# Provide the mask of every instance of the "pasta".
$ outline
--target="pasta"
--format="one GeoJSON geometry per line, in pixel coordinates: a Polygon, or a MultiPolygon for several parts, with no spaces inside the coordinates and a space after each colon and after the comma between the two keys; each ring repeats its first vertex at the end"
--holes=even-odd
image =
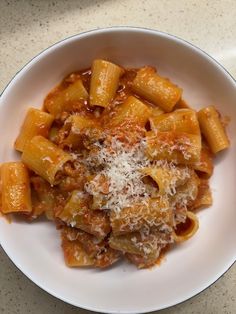
{"type": "Polygon", "coordinates": [[[120,125],[125,123],[129,123],[129,126],[132,122],[133,123],[138,126],[144,127],[147,122],[149,117],[150,117],[151,111],[149,107],[140,101],[140,100],[133,96],[129,96],[124,103],[117,107],[115,112],[108,123],[109,127],[116,127],[120,125]]]}
{"type": "Polygon", "coordinates": [[[69,147],[74,149],[77,148],[82,145],[82,140],[85,135],[84,131],[85,132],[95,132],[95,129],[98,133],[100,129],[99,123],[94,119],[76,115],[70,115],[66,120],[64,124],[64,127],[62,128],[60,133],[62,134],[61,142],[65,145],[69,147]]]}
{"type": "Polygon", "coordinates": [[[22,152],[21,161],[2,163],[0,170],[0,211],[6,215],[12,213],[24,215],[28,220],[34,220],[43,215],[59,229],[65,264],[69,267],[108,267],[123,258],[140,268],[149,268],[158,263],[162,254],[174,244],[179,244],[193,237],[199,228],[197,213],[199,209],[211,206],[213,201],[208,179],[213,175],[213,158],[216,153],[229,147],[229,140],[218,113],[213,106],[204,108],[197,112],[188,106],[182,98],[182,90],[168,79],[160,76],[154,68],[127,69],[106,60],[97,59],[93,61],[92,68],[69,74],[45,99],[42,110],[30,108],[27,114],[15,143],[15,149],[22,152]]]}
{"type": "Polygon", "coordinates": [[[165,194],[167,190],[175,189],[179,186],[183,185],[187,181],[190,176],[191,171],[185,168],[181,167],[175,167],[175,168],[159,166],[153,166],[155,167],[145,168],[142,171],[144,175],[148,176],[154,180],[156,182],[159,192],[160,196],[165,194]]]}
{"type": "Polygon", "coordinates": [[[94,60],[92,67],[91,81],[90,88],[90,105],[95,106],[108,107],[110,102],[114,98],[119,82],[119,78],[123,73],[123,69],[118,66],[110,62],[103,60],[94,60]]]}
{"type": "Polygon", "coordinates": [[[74,80],[68,87],[64,88],[60,88],[46,98],[44,104],[45,109],[55,117],[59,119],[61,113],[65,111],[72,111],[76,108],[75,104],[86,101],[88,97],[88,94],[80,78],[74,80]]]}
{"type": "Polygon", "coordinates": [[[149,200],[147,204],[138,204],[131,207],[123,208],[122,212],[117,213],[115,212],[111,212],[110,217],[112,230],[114,235],[118,235],[125,234],[140,230],[143,228],[150,228],[154,226],[167,225],[172,226],[172,212],[170,209],[169,204],[167,199],[157,198],[153,198],[149,200]]]}
{"type": "Polygon", "coordinates": [[[109,221],[107,216],[104,212],[100,211],[93,211],[89,210],[88,205],[88,201],[86,197],[79,191],[74,190],[71,196],[65,206],[60,213],[56,214],[56,217],[60,218],[63,221],[70,226],[78,228],[96,236],[99,238],[103,238],[110,232],[110,228],[109,221]]]}
{"type": "Polygon", "coordinates": [[[213,159],[212,154],[206,144],[203,143],[202,145],[200,157],[200,160],[194,163],[193,166],[194,170],[196,170],[199,174],[201,177],[205,177],[206,179],[210,178],[213,172],[213,159]]]}
{"type": "Polygon", "coordinates": [[[199,227],[199,223],[197,218],[195,214],[193,212],[189,211],[186,213],[187,218],[184,226],[180,226],[183,228],[178,228],[177,226],[177,230],[173,233],[174,239],[177,243],[186,241],[188,239],[192,237],[197,231],[199,227]]]}
{"type": "Polygon", "coordinates": [[[53,116],[50,114],[37,109],[31,108],[28,111],[21,129],[20,133],[15,142],[15,149],[21,152],[24,150],[24,147],[34,136],[39,135],[46,137],[48,136],[48,133],[53,121],[53,116]]]}
{"type": "Polygon", "coordinates": [[[71,156],[45,138],[41,136],[34,136],[31,140],[24,148],[22,156],[22,161],[32,170],[36,173],[40,175],[52,185],[59,181],[60,178],[55,177],[62,169],[64,164],[71,159],[71,156]]]}
{"type": "Polygon", "coordinates": [[[153,103],[158,106],[166,112],[172,111],[176,103],[179,101],[182,94],[182,90],[176,86],[171,82],[169,80],[162,77],[157,74],[153,68],[149,67],[144,67],[139,70],[136,77],[133,82],[133,89],[137,94],[153,103]]]}
{"type": "Polygon", "coordinates": [[[172,161],[179,164],[192,164],[200,161],[201,147],[201,136],[182,132],[169,131],[167,132],[159,132],[149,131],[146,135],[147,145],[146,152],[149,157],[156,160],[161,159],[165,159],[171,162],[172,161]]]}
{"type": "Polygon", "coordinates": [[[2,192],[1,190],[2,198],[2,213],[6,214],[11,213],[17,212],[24,213],[30,213],[32,209],[31,205],[30,188],[29,178],[28,171],[24,164],[21,162],[10,162],[2,164],[1,168],[1,172],[2,192]]]}
{"type": "Polygon", "coordinates": [[[199,111],[198,114],[199,123],[203,134],[206,138],[211,150],[214,154],[229,147],[229,141],[226,134],[222,124],[220,120],[219,115],[214,107],[215,106],[209,106],[199,111]]]}
{"type": "Polygon", "coordinates": [[[94,261],[92,257],[90,257],[82,247],[78,240],[74,239],[71,241],[66,230],[62,230],[61,236],[62,240],[62,246],[66,265],[70,267],[75,267],[90,266],[94,265],[94,261]]]}
{"type": "Polygon", "coordinates": [[[193,134],[198,135],[200,135],[200,130],[196,112],[194,110],[188,109],[179,109],[172,112],[173,113],[164,114],[160,114],[150,119],[151,128],[153,131],[164,132],[169,131],[173,131],[193,134]]]}

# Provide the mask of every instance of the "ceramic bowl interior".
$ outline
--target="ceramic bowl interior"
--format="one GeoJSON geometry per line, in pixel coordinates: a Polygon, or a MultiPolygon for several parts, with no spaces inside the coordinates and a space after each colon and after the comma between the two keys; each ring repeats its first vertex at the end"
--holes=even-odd
{"type": "Polygon", "coordinates": [[[55,296],[76,306],[100,312],[111,313],[140,313],[161,309],[181,302],[197,294],[215,281],[232,265],[236,258],[236,195],[235,191],[236,181],[236,165],[235,161],[236,151],[236,83],[228,73],[210,57],[199,49],[180,39],[156,31],[134,28],[112,28],[84,33],[64,40],[49,48],[33,59],[14,77],[1,96],[0,101],[0,123],[2,130],[0,153],[0,162],[19,159],[19,155],[13,151],[13,143],[28,107],[32,106],[40,108],[46,94],[66,75],[72,71],[87,68],[95,58],[104,58],[127,67],[139,67],[145,65],[155,66],[160,74],[169,78],[184,89],[183,98],[195,109],[214,104],[221,113],[231,118],[228,129],[232,148],[216,157],[214,175],[211,180],[214,202],[212,207],[199,212],[200,228],[197,234],[190,240],[169,251],[161,265],[149,270],[138,270],[124,261],[107,270],[87,269],[70,269],[65,266],[61,249],[59,233],[50,222],[41,221],[30,223],[15,220],[10,224],[0,218],[0,243],[10,258],[21,271],[40,287],[55,296]]]}

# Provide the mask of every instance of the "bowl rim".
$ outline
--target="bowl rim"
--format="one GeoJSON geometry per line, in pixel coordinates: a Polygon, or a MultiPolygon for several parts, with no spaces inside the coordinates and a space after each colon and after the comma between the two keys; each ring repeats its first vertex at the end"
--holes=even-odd
{"type": "MultiPolygon", "coordinates": [[[[224,74],[228,77],[236,90],[236,79],[224,66],[208,53],[190,42],[182,38],[172,34],[154,29],[144,27],[128,26],[110,26],[112,27],[97,28],[81,32],[64,38],[56,42],[39,52],[17,71],[9,81],[0,93],[0,108],[2,105],[2,99],[7,96],[8,92],[11,90],[11,86],[40,59],[69,42],[76,41],[84,37],[91,36],[98,34],[112,32],[116,33],[121,31],[126,32],[143,32],[148,34],[157,35],[160,37],[166,38],[179,43],[191,49],[196,53],[206,58],[220,70],[224,74]]],[[[48,293],[55,298],[73,306],[91,311],[95,311],[98,313],[109,313],[114,314],[118,312],[112,309],[107,312],[101,309],[99,310],[93,307],[82,305],[78,305],[70,301],[62,296],[58,296],[55,292],[51,290],[36,280],[32,279],[30,274],[16,261],[14,259],[11,254],[7,254],[7,247],[2,244],[0,238],[0,245],[6,255],[17,268],[22,273],[32,282],[41,289],[48,293]]],[[[236,262],[236,253],[232,260],[224,271],[216,275],[216,279],[212,282],[208,282],[205,287],[193,295],[173,304],[165,305],[158,309],[158,310],[166,309],[185,302],[200,294],[220,279],[236,262]]],[[[156,311],[157,309],[153,308],[154,309],[142,310],[138,313],[144,313],[156,311]]],[[[137,314],[137,313],[131,310],[118,313],[137,314]]]]}

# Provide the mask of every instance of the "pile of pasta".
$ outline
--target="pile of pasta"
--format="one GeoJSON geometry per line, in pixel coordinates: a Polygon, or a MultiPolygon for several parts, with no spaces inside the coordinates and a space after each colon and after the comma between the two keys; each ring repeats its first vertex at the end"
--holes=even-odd
{"type": "Polygon", "coordinates": [[[1,163],[1,212],[6,215],[14,213],[22,216],[31,221],[43,215],[55,224],[61,235],[62,247],[66,264],[71,267],[93,266],[98,267],[107,267],[124,257],[139,268],[151,267],[159,261],[162,253],[176,243],[184,241],[192,237],[198,229],[197,209],[209,206],[213,203],[208,181],[213,171],[213,155],[229,147],[229,142],[220,115],[214,106],[206,107],[197,112],[189,107],[182,99],[182,90],[168,79],[159,75],[153,67],[147,66],[137,69],[127,69],[107,61],[98,59],[93,61],[91,69],[75,72],[69,75],[45,97],[42,111],[31,107],[27,113],[14,147],[21,153],[21,161],[1,163]]]}

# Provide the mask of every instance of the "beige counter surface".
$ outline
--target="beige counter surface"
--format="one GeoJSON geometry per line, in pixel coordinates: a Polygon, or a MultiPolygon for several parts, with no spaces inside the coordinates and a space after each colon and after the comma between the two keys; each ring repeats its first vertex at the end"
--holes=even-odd
{"type": "MultiPolygon", "coordinates": [[[[221,62],[232,75],[236,78],[236,0],[212,0],[208,1],[202,0],[197,1],[187,0],[147,0],[143,1],[131,0],[102,0],[98,1],[86,0],[29,1],[31,0],[8,1],[0,0],[0,94],[14,74],[18,71],[33,57],[48,46],[66,37],[91,29],[119,25],[126,25],[152,28],[179,36],[200,47],[221,62]]],[[[69,314],[73,313],[84,314],[89,314],[90,312],[76,308],[54,298],[39,288],[24,276],[12,263],[0,247],[0,313],[9,314],[20,313],[69,314]]],[[[177,306],[158,312],[162,314],[175,314],[204,313],[208,314],[229,313],[236,313],[236,264],[227,273],[208,289],[191,299],[177,306]]]]}

